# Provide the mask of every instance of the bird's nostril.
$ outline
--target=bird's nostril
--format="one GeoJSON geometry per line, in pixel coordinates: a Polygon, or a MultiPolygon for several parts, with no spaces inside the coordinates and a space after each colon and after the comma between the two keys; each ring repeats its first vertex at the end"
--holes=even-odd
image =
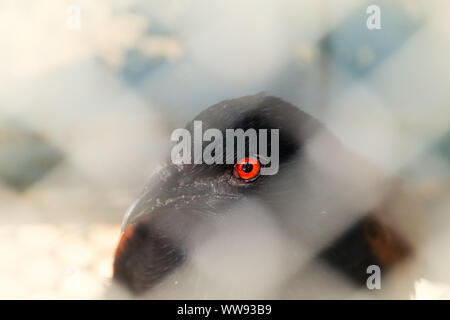
{"type": "Polygon", "coordinates": [[[179,185],[182,186],[191,185],[194,181],[194,179],[190,176],[188,175],[186,176],[181,179],[180,178],[179,185]]]}

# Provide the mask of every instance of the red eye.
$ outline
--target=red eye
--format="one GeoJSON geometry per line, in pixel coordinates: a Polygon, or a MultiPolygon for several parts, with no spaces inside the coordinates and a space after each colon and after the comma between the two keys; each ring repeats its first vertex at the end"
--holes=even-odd
{"type": "Polygon", "coordinates": [[[258,175],[260,171],[260,163],[258,159],[254,158],[244,158],[237,163],[234,168],[237,175],[242,179],[246,180],[250,180],[258,176],[258,175]]]}

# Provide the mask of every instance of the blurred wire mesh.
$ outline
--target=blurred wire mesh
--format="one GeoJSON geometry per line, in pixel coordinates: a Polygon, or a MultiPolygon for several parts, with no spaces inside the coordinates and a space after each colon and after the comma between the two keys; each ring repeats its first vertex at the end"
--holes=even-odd
{"type": "MultiPolygon", "coordinates": [[[[180,126],[205,107],[224,99],[265,91],[294,103],[321,120],[345,143],[390,173],[403,176],[409,188],[420,194],[436,234],[423,254],[429,265],[427,279],[443,286],[450,283],[446,270],[450,262],[442,250],[450,241],[445,232],[449,226],[450,194],[450,64],[450,3],[444,0],[426,1],[290,1],[137,1],[44,1],[3,1],[0,5],[0,128],[0,253],[0,298],[98,298],[111,272],[113,250],[119,236],[122,215],[149,175],[168,152],[170,130],[180,126]],[[381,30],[368,30],[366,7],[376,3],[381,9],[381,30]]],[[[427,292],[416,297],[446,296],[423,279],[427,292]]]]}

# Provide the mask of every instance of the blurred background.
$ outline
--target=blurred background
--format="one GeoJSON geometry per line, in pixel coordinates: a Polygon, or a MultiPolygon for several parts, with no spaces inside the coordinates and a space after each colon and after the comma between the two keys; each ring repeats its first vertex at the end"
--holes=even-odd
{"type": "Polygon", "coordinates": [[[447,254],[450,238],[447,231],[450,223],[450,2],[443,0],[372,1],[354,0],[281,1],[123,0],[111,1],[1,0],[0,8],[0,298],[101,298],[102,290],[111,275],[113,252],[119,238],[121,219],[148,177],[168,154],[170,133],[174,128],[181,127],[201,110],[222,100],[265,91],[293,103],[322,121],[347,145],[367,157],[390,174],[403,176],[408,188],[419,195],[435,234],[422,254],[429,273],[417,282],[422,291],[410,294],[419,298],[448,297],[450,259],[447,254]],[[365,11],[370,4],[380,7],[380,29],[369,29],[366,22],[372,14],[365,11]]]}

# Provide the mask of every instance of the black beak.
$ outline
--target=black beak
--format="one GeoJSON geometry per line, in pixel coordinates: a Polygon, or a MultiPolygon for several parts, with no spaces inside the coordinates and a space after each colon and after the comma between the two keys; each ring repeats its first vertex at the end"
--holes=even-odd
{"type": "Polygon", "coordinates": [[[137,294],[145,292],[182,264],[188,254],[189,246],[196,234],[196,230],[206,221],[213,216],[220,210],[230,205],[230,201],[236,201],[240,196],[234,193],[232,188],[225,190],[220,183],[220,179],[201,179],[193,180],[189,170],[180,170],[178,166],[170,165],[156,173],[138,199],[127,212],[123,221],[121,239],[117,248],[115,256],[113,278],[137,294]]]}

